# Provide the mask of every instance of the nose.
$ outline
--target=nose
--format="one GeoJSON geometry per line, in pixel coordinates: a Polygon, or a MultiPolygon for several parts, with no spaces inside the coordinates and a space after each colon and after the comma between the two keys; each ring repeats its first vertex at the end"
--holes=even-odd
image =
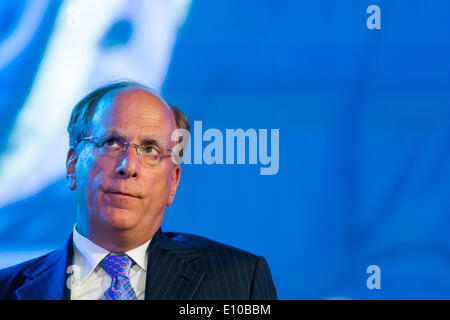
{"type": "Polygon", "coordinates": [[[128,147],[125,151],[123,155],[119,160],[120,162],[115,172],[118,177],[126,179],[131,178],[137,178],[140,165],[140,160],[136,148],[132,147],[128,147]]]}

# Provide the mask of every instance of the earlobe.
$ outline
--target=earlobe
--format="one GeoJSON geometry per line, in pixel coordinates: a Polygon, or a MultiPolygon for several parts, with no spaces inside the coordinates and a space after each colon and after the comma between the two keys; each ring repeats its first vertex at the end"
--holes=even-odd
{"type": "Polygon", "coordinates": [[[66,181],[68,188],[72,191],[76,189],[76,183],[75,166],[78,156],[73,148],[70,148],[67,155],[66,162],[66,181]]]}
{"type": "Polygon", "coordinates": [[[180,176],[181,167],[178,165],[173,169],[172,174],[172,181],[171,190],[169,196],[168,203],[167,201],[167,206],[170,206],[175,196],[177,188],[179,182],[180,176]]]}

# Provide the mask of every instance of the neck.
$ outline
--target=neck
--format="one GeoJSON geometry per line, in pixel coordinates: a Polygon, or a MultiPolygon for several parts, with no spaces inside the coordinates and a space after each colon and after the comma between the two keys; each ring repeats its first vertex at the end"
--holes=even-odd
{"type": "Polygon", "coordinates": [[[77,223],[77,231],[82,235],[101,247],[111,252],[118,253],[122,253],[133,249],[140,246],[152,238],[159,228],[159,225],[149,229],[146,229],[146,232],[139,232],[135,230],[131,230],[103,229],[99,230],[96,228],[87,228],[81,224],[77,223]]]}

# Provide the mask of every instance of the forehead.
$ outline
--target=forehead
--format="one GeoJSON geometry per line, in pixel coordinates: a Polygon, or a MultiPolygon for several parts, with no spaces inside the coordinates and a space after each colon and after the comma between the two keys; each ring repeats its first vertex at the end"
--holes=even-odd
{"type": "Polygon", "coordinates": [[[137,88],[128,88],[111,92],[101,99],[97,106],[91,122],[91,131],[93,135],[102,135],[109,131],[115,131],[120,133],[127,137],[135,139],[141,139],[148,136],[154,136],[163,138],[170,141],[170,136],[175,127],[174,119],[172,113],[167,105],[158,97],[143,89],[137,88]]]}

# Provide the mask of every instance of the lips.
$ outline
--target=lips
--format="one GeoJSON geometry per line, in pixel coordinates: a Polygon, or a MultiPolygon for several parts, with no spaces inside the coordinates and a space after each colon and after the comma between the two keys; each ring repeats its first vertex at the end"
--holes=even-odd
{"type": "Polygon", "coordinates": [[[105,192],[105,193],[113,195],[128,197],[135,198],[142,198],[139,195],[135,194],[133,194],[126,192],[111,190],[109,190],[105,192]]]}

